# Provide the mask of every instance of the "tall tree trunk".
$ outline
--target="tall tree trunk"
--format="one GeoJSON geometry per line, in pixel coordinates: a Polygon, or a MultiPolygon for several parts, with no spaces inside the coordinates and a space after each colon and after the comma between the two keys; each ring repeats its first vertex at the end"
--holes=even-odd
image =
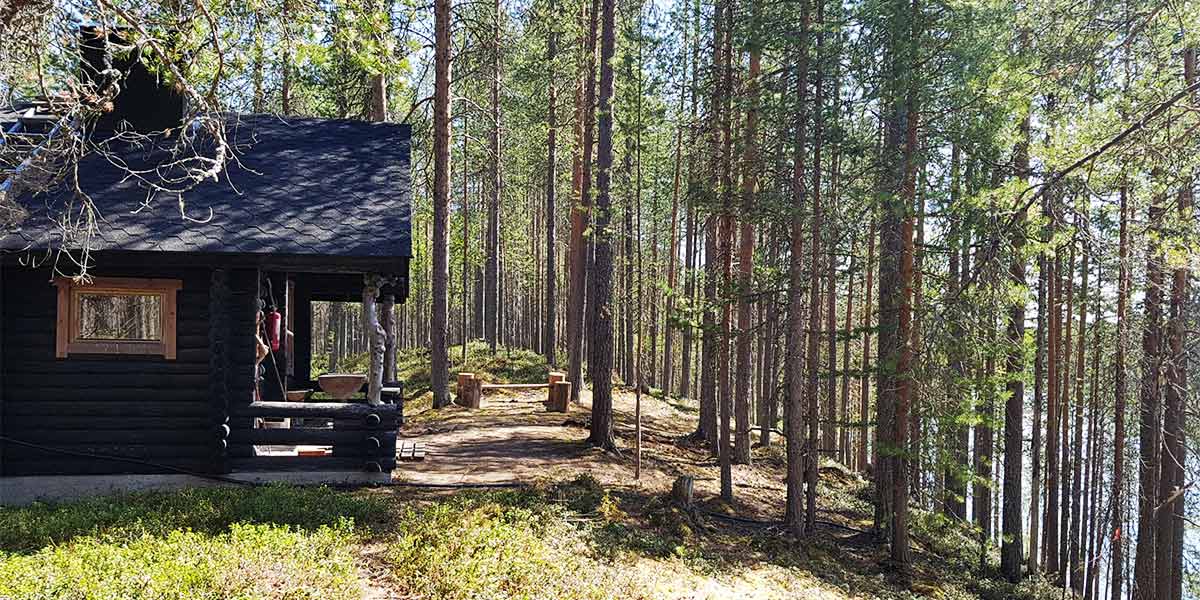
{"type": "MultiPolygon", "coordinates": [[[[778,388],[778,358],[780,354],[778,342],[778,301],[777,294],[773,292],[765,296],[766,308],[766,331],[763,336],[764,350],[762,361],[765,371],[760,398],[759,422],[760,426],[760,444],[764,447],[770,447],[772,443],[771,435],[777,422],[778,388]]],[[[779,262],[779,245],[778,228],[770,227],[771,234],[766,238],[770,251],[768,259],[768,268],[777,269],[779,262]]]]}
{"type": "MultiPolygon", "coordinates": [[[[881,249],[879,298],[880,326],[879,349],[880,365],[877,398],[880,467],[876,479],[878,491],[876,525],[887,527],[891,549],[890,558],[895,568],[906,574],[911,564],[908,528],[909,468],[908,464],[911,379],[911,312],[913,261],[913,221],[911,211],[915,201],[917,134],[916,81],[910,77],[894,82],[886,94],[885,147],[889,152],[880,175],[885,178],[881,189],[885,191],[881,229],[881,249]]],[[[891,73],[895,76],[916,70],[920,7],[917,0],[896,0],[890,12],[891,73]]]]}
{"type": "MultiPolygon", "coordinates": [[[[813,152],[811,222],[811,244],[809,326],[810,336],[808,351],[810,417],[819,423],[820,438],[812,440],[814,453],[810,457],[818,462],[822,452],[827,452],[834,442],[835,416],[830,396],[821,396],[820,382],[821,358],[821,332],[824,324],[826,334],[832,335],[832,328],[822,321],[825,299],[822,295],[823,285],[832,288],[833,280],[828,275],[829,270],[823,245],[823,188],[822,184],[825,110],[824,104],[825,38],[824,0],[817,1],[816,18],[817,25],[813,85],[814,89],[813,152]]],[[[809,481],[812,494],[809,502],[815,505],[815,481],[809,481]]]]}
{"type": "MultiPolygon", "coordinates": [[[[1063,311],[1063,316],[1066,326],[1065,338],[1059,343],[1063,356],[1060,367],[1061,383],[1059,407],[1059,420],[1061,428],[1061,496],[1062,500],[1059,529],[1060,536],[1059,553],[1061,571],[1057,581],[1062,588],[1068,587],[1071,567],[1069,554],[1071,503],[1073,495],[1071,420],[1071,387],[1074,380],[1073,354],[1074,324],[1073,311],[1076,294],[1074,279],[1078,244],[1071,240],[1068,262],[1063,273],[1066,279],[1066,293],[1063,311]]],[[[1078,220],[1076,216],[1073,229],[1078,230],[1078,220]]]]}
{"type": "Polygon", "coordinates": [[[787,387],[787,399],[785,415],[787,472],[785,521],[790,531],[797,536],[804,531],[803,490],[803,477],[807,448],[803,438],[802,406],[806,380],[800,375],[804,372],[805,350],[805,326],[801,316],[804,309],[804,229],[803,209],[808,193],[804,176],[806,171],[808,64],[808,42],[810,23],[810,11],[809,0],[801,0],[801,25],[796,66],[795,136],[792,181],[793,202],[791,208],[788,320],[785,372],[787,387]]]}
{"type": "MultiPolygon", "coordinates": [[[[704,290],[701,349],[704,361],[713,361],[717,353],[716,317],[713,308],[717,302],[717,281],[719,274],[717,251],[717,218],[712,214],[705,216],[703,245],[704,257],[704,290]]],[[[700,368],[700,401],[697,437],[705,443],[712,454],[716,456],[719,436],[717,395],[715,371],[710,363],[709,368],[700,368]]]]}
{"type": "MultiPolygon", "coordinates": [[[[593,157],[596,135],[596,77],[597,69],[596,58],[598,46],[599,18],[601,10],[601,0],[593,0],[589,16],[589,41],[587,49],[587,85],[585,97],[585,115],[582,199],[585,207],[591,207],[593,203],[593,157]]],[[[588,331],[595,329],[596,307],[590,302],[594,295],[590,290],[595,248],[595,231],[585,239],[583,250],[584,271],[585,273],[583,326],[588,331]]],[[[594,365],[596,361],[595,348],[591,340],[586,338],[583,355],[586,359],[589,379],[595,376],[594,365]]]]}
{"type": "Polygon", "coordinates": [[[858,456],[857,461],[859,471],[866,473],[870,468],[869,450],[870,430],[870,386],[873,369],[871,365],[871,327],[876,243],[877,237],[874,211],[872,209],[868,224],[868,251],[865,269],[864,296],[865,307],[861,318],[862,338],[862,355],[860,367],[859,424],[858,456]]]}
{"type": "MultiPolygon", "coordinates": [[[[751,361],[751,303],[749,297],[752,288],[754,241],[754,225],[752,221],[756,205],[758,158],[757,136],[758,130],[759,79],[761,68],[761,51],[758,45],[757,32],[751,32],[750,40],[749,72],[745,83],[749,99],[745,125],[742,183],[742,217],[740,221],[740,241],[738,257],[738,306],[737,341],[736,430],[734,452],[734,463],[749,464],[751,459],[750,447],[751,361]]],[[[758,22],[758,0],[751,0],[750,26],[755,27],[758,22]]]]}
{"type": "Polygon", "coordinates": [[[1041,537],[1039,533],[1041,518],[1040,502],[1042,490],[1041,475],[1042,447],[1042,419],[1044,400],[1044,374],[1047,349],[1048,263],[1045,253],[1041,252],[1038,257],[1037,317],[1035,335],[1035,347],[1033,380],[1034,384],[1034,403],[1032,419],[1031,453],[1030,524],[1028,570],[1031,575],[1036,575],[1040,568],[1039,552],[1041,537]]]}
{"type": "Polygon", "coordinates": [[[556,286],[556,223],[557,219],[556,204],[557,156],[557,88],[555,62],[557,57],[558,34],[557,29],[558,16],[555,1],[550,0],[547,24],[550,29],[547,44],[548,87],[547,138],[547,177],[545,195],[546,240],[545,245],[545,286],[542,340],[542,350],[548,366],[552,368],[556,365],[556,342],[555,338],[557,313],[556,308],[557,293],[556,286]]]}
{"type": "Polygon", "coordinates": [[[592,122],[594,118],[594,82],[598,0],[590,1],[581,3],[581,30],[587,32],[576,91],[575,128],[579,147],[574,155],[573,184],[576,200],[572,212],[570,249],[570,285],[567,320],[568,352],[569,356],[568,377],[572,384],[571,389],[572,402],[578,402],[583,383],[583,344],[588,271],[588,246],[585,234],[590,216],[591,198],[592,122]]]}
{"type": "MultiPolygon", "coordinates": [[[[732,1],[723,0],[716,5],[722,24],[720,31],[719,71],[721,78],[718,96],[720,108],[719,128],[720,152],[720,183],[722,210],[719,219],[719,242],[718,253],[720,262],[722,290],[730,290],[733,279],[732,266],[734,233],[733,206],[734,196],[732,166],[732,29],[734,25],[732,1]]],[[[717,354],[718,388],[720,411],[720,448],[718,453],[721,469],[721,496],[727,502],[732,501],[731,417],[734,402],[730,370],[731,363],[730,348],[732,337],[732,306],[730,300],[726,297],[721,299],[721,322],[717,354]]]]}
{"type": "MultiPolygon", "coordinates": [[[[1001,572],[1008,581],[1015,583],[1021,579],[1022,553],[1022,487],[1024,408],[1025,335],[1026,269],[1024,249],[1026,238],[1027,213],[1020,210],[1010,233],[1012,254],[1009,264],[1009,283],[1021,291],[1009,304],[1007,328],[1006,379],[1006,392],[1004,430],[1004,458],[1001,563],[1001,572]]],[[[1027,109],[1020,126],[1020,140],[1015,150],[1014,169],[1023,182],[1028,182],[1029,168],[1030,115],[1027,109]]],[[[1023,46],[1028,44],[1028,32],[1022,32],[1023,46]]],[[[1033,493],[1038,494],[1035,486],[1033,493]]]]}
{"type": "Polygon", "coordinates": [[[345,328],[344,303],[340,302],[329,302],[330,312],[330,325],[332,330],[330,340],[330,345],[327,372],[332,373],[337,373],[344,355],[345,337],[345,328]]]}
{"type": "MultiPolygon", "coordinates": [[[[1043,548],[1045,569],[1051,574],[1058,574],[1058,552],[1059,462],[1059,382],[1059,337],[1061,329],[1061,282],[1059,274],[1062,260],[1060,249],[1056,249],[1054,258],[1048,262],[1047,292],[1049,297],[1049,314],[1047,350],[1047,409],[1046,432],[1046,509],[1043,514],[1043,548]]],[[[1053,229],[1057,217],[1047,209],[1053,229]]],[[[1046,200],[1047,207],[1053,200],[1046,200]]]]}
{"type": "Polygon", "coordinates": [[[1118,567],[1112,569],[1110,587],[1112,600],[1119,600],[1123,597],[1122,588],[1123,581],[1121,565],[1124,561],[1124,533],[1121,527],[1124,513],[1125,467],[1124,460],[1126,435],[1125,430],[1126,397],[1127,391],[1125,349],[1127,342],[1127,307],[1130,284],[1128,271],[1129,253],[1127,224],[1128,218],[1128,187],[1123,184],[1119,191],[1120,206],[1119,227],[1119,267],[1116,330],[1117,336],[1114,358],[1114,421],[1113,468],[1112,487],[1110,495],[1113,515],[1110,539],[1112,546],[1110,563],[1118,567]]]}
{"type": "Polygon", "coordinates": [[[990,484],[993,472],[993,451],[994,433],[992,423],[994,419],[995,391],[993,380],[995,363],[994,352],[996,333],[995,313],[996,309],[996,288],[999,282],[995,281],[994,268],[989,264],[978,264],[977,268],[986,269],[987,288],[989,297],[984,324],[988,349],[985,353],[984,365],[977,372],[979,376],[979,396],[976,411],[979,423],[974,430],[974,455],[973,459],[975,477],[972,492],[972,522],[980,531],[981,548],[985,548],[991,532],[992,492],[990,484]]]}
{"type": "MultiPolygon", "coordinates": [[[[923,312],[924,293],[922,269],[925,241],[925,211],[923,190],[927,188],[923,174],[919,190],[915,191],[916,203],[914,208],[916,225],[915,231],[914,252],[913,295],[911,312],[913,316],[911,338],[911,343],[914,366],[914,370],[920,370],[919,362],[922,356],[922,330],[920,317],[923,312]]],[[[923,505],[922,498],[922,458],[923,450],[920,382],[914,377],[910,383],[912,399],[910,425],[909,431],[911,451],[909,465],[909,475],[914,497],[919,507],[923,505]]],[[[926,173],[922,168],[921,173],[926,173]]]]}
{"type": "MultiPolygon", "coordinates": [[[[966,427],[957,422],[956,414],[962,408],[963,398],[970,398],[962,383],[965,376],[964,304],[962,297],[962,272],[970,270],[962,262],[962,249],[968,246],[964,243],[961,219],[952,216],[950,225],[949,288],[949,329],[951,346],[948,350],[951,373],[951,401],[959,405],[951,407],[952,413],[946,424],[949,449],[947,464],[944,475],[946,488],[943,509],[946,515],[959,521],[966,521],[966,481],[968,432],[966,427]]],[[[950,207],[957,207],[961,200],[961,151],[958,143],[952,143],[950,165],[950,207]]]]}
{"type": "Polygon", "coordinates": [[[848,466],[851,462],[851,451],[849,442],[850,418],[850,392],[851,350],[853,335],[853,322],[855,279],[854,274],[857,267],[857,238],[851,234],[850,260],[846,285],[847,293],[844,323],[845,338],[843,345],[842,358],[841,397],[840,402],[841,406],[842,424],[838,442],[840,460],[848,466]]]}
{"type": "MultiPolygon", "coordinates": [[[[1167,533],[1157,529],[1156,511],[1159,500],[1158,491],[1160,435],[1162,424],[1162,396],[1160,386],[1161,364],[1163,272],[1161,242],[1164,197],[1156,194],[1152,198],[1148,213],[1149,230],[1147,235],[1146,258],[1145,320],[1142,342],[1142,374],[1139,409],[1139,503],[1134,580],[1134,600],[1153,600],[1156,596],[1156,535],[1167,533]]],[[[1157,181],[1162,178],[1162,173],[1155,173],[1157,181]]]]}
{"type": "Polygon", "coordinates": [[[821,443],[821,417],[819,387],[821,310],[821,287],[823,267],[821,237],[822,216],[821,211],[821,161],[823,113],[822,109],[823,93],[822,77],[824,0],[817,0],[816,9],[817,32],[816,37],[814,87],[812,187],[810,191],[810,240],[807,369],[807,408],[806,417],[808,428],[805,469],[806,493],[805,532],[811,535],[815,530],[816,501],[821,443]]]}
{"type": "MultiPolygon", "coordinates": [[[[668,233],[669,243],[667,286],[665,313],[663,356],[663,367],[661,385],[664,395],[668,396],[673,392],[674,376],[674,328],[671,324],[675,309],[678,242],[679,200],[681,181],[682,125],[678,125],[676,132],[676,141],[675,162],[672,189],[671,214],[668,233]]],[[[681,91],[680,98],[680,114],[683,109],[684,97],[681,91]]],[[[685,39],[685,49],[687,44],[685,39]]]]}
{"type": "MultiPolygon", "coordinates": [[[[694,196],[698,186],[695,152],[688,152],[686,206],[687,215],[686,219],[687,235],[685,247],[685,294],[689,308],[695,307],[696,281],[697,275],[696,270],[697,220],[694,196]]],[[[688,123],[690,144],[693,148],[698,142],[696,131],[696,117],[698,109],[698,95],[696,91],[696,82],[699,75],[699,11],[697,7],[692,12],[693,18],[687,21],[693,25],[689,30],[693,32],[691,42],[687,46],[690,56],[692,74],[689,86],[691,105],[688,123]]],[[[694,329],[689,325],[683,329],[683,346],[681,360],[681,374],[679,391],[680,397],[691,397],[691,385],[693,354],[694,329]]]]}
{"type": "Polygon", "coordinates": [[[1082,469],[1083,457],[1084,395],[1083,385],[1086,377],[1085,347],[1087,319],[1089,264],[1089,253],[1084,248],[1081,269],[1081,287],[1079,317],[1077,336],[1073,448],[1071,514],[1069,529],[1070,540],[1068,549],[1069,579],[1070,588],[1082,595],[1084,571],[1081,561],[1080,543],[1082,531],[1082,469]]]}
{"type": "Polygon", "coordinates": [[[280,63],[281,77],[281,85],[280,89],[281,99],[281,115],[286,116],[292,114],[292,95],[291,91],[292,79],[292,23],[291,16],[292,0],[282,0],[280,17],[283,27],[282,54],[280,63]]]}
{"type": "Polygon", "coordinates": [[[263,84],[265,67],[263,31],[263,22],[264,18],[261,7],[255,6],[252,11],[252,61],[251,68],[252,90],[252,100],[251,109],[253,113],[260,114],[266,112],[266,102],[263,84]]]}
{"type": "MultiPolygon", "coordinates": [[[[622,345],[626,359],[625,364],[624,377],[629,384],[636,385],[634,378],[634,364],[637,353],[635,346],[635,332],[639,334],[637,323],[631,315],[636,310],[640,317],[642,306],[631,292],[635,288],[634,269],[635,243],[634,214],[635,206],[633,201],[626,201],[623,213],[623,225],[625,234],[623,238],[623,272],[626,292],[625,297],[626,314],[621,326],[623,333],[622,345]]],[[[633,138],[630,136],[626,138],[626,151],[623,160],[623,168],[627,177],[632,170],[632,158],[635,154],[632,148],[633,138]]],[[[641,281],[641,272],[639,268],[638,275],[638,286],[641,281]]]]}
{"type": "MultiPolygon", "coordinates": [[[[1188,228],[1184,224],[1173,233],[1181,238],[1174,244],[1183,249],[1184,256],[1178,260],[1172,274],[1165,363],[1165,397],[1157,500],[1155,565],[1157,597],[1161,600],[1171,600],[1182,597],[1183,516],[1184,512],[1185,416],[1184,398],[1188,392],[1186,340],[1188,321],[1190,247],[1183,237],[1188,228]]],[[[1176,224],[1194,223],[1192,206],[1193,181],[1185,176],[1183,188],[1178,192],[1176,224]]],[[[1196,47],[1190,47],[1184,51],[1184,86],[1194,86],[1196,81],[1196,47]]]]}
{"type": "Polygon", "coordinates": [[[484,336],[492,353],[496,351],[500,330],[500,303],[499,299],[500,259],[500,235],[499,212],[502,193],[502,163],[500,93],[501,65],[501,0],[495,0],[493,7],[492,69],[490,82],[491,104],[490,194],[487,223],[487,248],[484,285],[484,336]]]}
{"type": "Polygon", "coordinates": [[[609,225],[611,218],[611,170],[613,159],[613,116],[612,112],[613,84],[612,60],[615,52],[614,0],[602,0],[603,22],[601,45],[600,77],[598,107],[599,113],[597,165],[596,234],[596,258],[592,299],[596,308],[596,316],[590,337],[595,348],[596,363],[593,372],[593,393],[590,443],[607,450],[615,450],[616,445],[613,430],[612,384],[612,361],[613,339],[612,314],[610,309],[613,266],[611,236],[609,225]]]}
{"type": "MultiPolygon", "coordinates": [[[[1098,547],[1100,503],[1100,483],[1103,461],[1099,439],[1102,435],[1098,426],[1100,361],[1102,349],[1101,344],[1101,332],[1104,321],[1101,309],[1101,292],[1096,292],[1094,300],[1094,309],[1092,365],[1089,394],[1088,435],[1088,469],[1086,475],[1086,497],[1084,519],[1085,525],[1084,530],[1086,543],[1084,563],[1085,573],[1084,600],[1092,600],[1097,597],[1097,565],[1096,554],[1098,547]]],[[[1099,267],[1096,288],[1103,291],[1102,271],[1099,267]]]]}
{"type": "MultiPolygon", "coordinates": [[[[684,282],[683,296],[686,300],[687,307],[692,309],[695,290],[694,254],[695,250],[695,218],[690,199],[686,208],[687,214],[685,221],[686,234],[685,251],[684,282]]],[[[693,349],[693,329],[691,325],[685,325],[682,331],[682,347],[678,393],[681,398],[691,398],[691,390],[690,381],[692,373],[693,349]]]]}

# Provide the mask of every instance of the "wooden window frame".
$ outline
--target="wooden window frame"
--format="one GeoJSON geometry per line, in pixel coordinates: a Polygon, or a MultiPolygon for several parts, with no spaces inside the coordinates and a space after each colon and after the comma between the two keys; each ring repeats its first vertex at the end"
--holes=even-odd
{"type": "Polygon", "coordinates": [[[69,278],[57,277],[53,282],[57,288],[56,357],[62,359],[74,354],[103,354],[160,356],[168,360],[175,360],[177,355],[176,324],[176,294],[182,287],[182,280],[172,279],[93,277],[90,283],[76,282],[69,278]],[[84,294],[98,294],[143,295],[158,296],[160,301],[160,323],[161,339],[156,341],[132,340],[90,340],[80,339],[78,318],[80,297],[84,294]]]}

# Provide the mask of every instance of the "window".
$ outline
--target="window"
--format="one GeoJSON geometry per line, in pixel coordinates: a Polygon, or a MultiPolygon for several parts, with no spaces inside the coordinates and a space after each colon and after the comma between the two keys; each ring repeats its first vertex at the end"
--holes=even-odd
{"type": "Polygon", "coordinates": [[[179,279],[95,278],[89,283],[79,283],[67,278],[58,278],[54,281],[58,289],[56,355],[60,359],[75,354],[156,355],[171,360],[176,359],[176,293],[182,286],[179,279]]]}

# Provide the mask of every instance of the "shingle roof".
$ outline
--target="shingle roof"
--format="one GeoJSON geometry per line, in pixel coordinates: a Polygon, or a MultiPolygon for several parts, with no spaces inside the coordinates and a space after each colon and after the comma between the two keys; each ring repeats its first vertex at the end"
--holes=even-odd
{"type": "MultiPolygon", "coordinates": [[[[411,256],[410,221],[410,129],[408,125],[253,115],[230,116],[227,132],[236,160],[230,161],[218,181],[206,181],[183,196],[187,220],[182,216],[176,196],[159,194],[145,207],[147,187],[97,154],[80,161],[79,180],[104,219],[89,247],[94,250],[106,250],[313,255],[386,258],[411,256]]],[[[57,189],[21,199],[30,214],[18,228],[0,234],[0,250],[13,251],[63,247],[63,231],[56,223],[72,195],[57,189]]],[[[117,153],[132,166],[151,166],[163,162],[164,150],[127,147],[117,153]]]]}

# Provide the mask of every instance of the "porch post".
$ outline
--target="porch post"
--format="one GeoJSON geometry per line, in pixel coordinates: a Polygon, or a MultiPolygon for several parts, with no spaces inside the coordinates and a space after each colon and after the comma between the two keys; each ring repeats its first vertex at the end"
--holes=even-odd
{"type": "Polygon", "coordinates": [[[383,379],[386,383],[396,380],[396,326],[394,310],[395,298],[390,286],[382,296],[379,305],[381,323],[385,337],[385,346],[383,360],[383,379]]]}
{"type": "Polygon", "coordinates": [[[369,362],[367,399],[369,404],[376,405],[381,403],[381,396],[386,335],[380,322],[376,300],[382,286],[382,280],[380,276],[372,274],[364,275],[364,282],[362,303],[369,341],[369,362]]]}

